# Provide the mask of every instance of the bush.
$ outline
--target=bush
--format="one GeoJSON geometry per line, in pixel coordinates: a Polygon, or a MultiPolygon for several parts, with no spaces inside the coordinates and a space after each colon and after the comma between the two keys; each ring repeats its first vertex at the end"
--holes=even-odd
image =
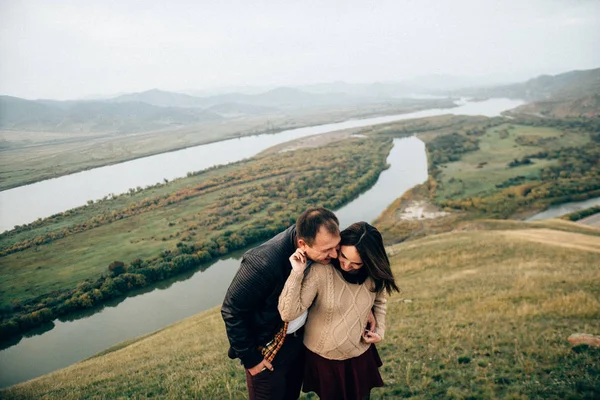
{"type": "Polygon", "coordinates": [[[126,271],[124,262],[118,261],[113,261],[108,267],[109,272],[114,276],[118,276],[126,271]]]}

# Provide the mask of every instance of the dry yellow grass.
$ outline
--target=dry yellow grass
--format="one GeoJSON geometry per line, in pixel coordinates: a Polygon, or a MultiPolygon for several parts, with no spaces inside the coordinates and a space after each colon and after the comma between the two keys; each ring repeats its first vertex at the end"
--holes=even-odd
{"type": "MultiPolygon", "coordinates": [[[[389,248],[394,271],[402,292],[391,297],[388,306],[388,328],[385,341],[378,347],[384,363],[382,371],[386,387],[372,391],[372,398],[455,399],[597,398],[600,394],[600,351],[592,348],[572,348],[566,340],[573,332],[600,334],[600,237],[548,229],[530,229],[530,224],[522,223],[522,230],[511,224],[509,229],[484,230],[485,221],[475,230],[446,233],[395,245],[389,248]]],[[[226,357],[227,341],[218,309],[212,309],[133,342],[116,347],[94,358],[0,392],[0,397],[9,399],[162,398],[242,399],[246,397],[244,376],[241,366],[226,357]]]]}
{"type": "Polygon", "coordinates": [[[554,231],[547,229],[530,229],[526,230],[520,230],[503,232],[503,234],[529,241],[531,241],[552,246],[557,246],[587,251],[600,253],[600,238],[582,234],[554,231]]]}

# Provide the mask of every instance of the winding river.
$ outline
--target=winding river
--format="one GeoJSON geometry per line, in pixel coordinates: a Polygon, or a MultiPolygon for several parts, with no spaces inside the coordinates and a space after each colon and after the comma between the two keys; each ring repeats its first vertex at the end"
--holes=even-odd
{"type": "Polygon", "coordinates": [[[86,204],[88,200],[96,200],[113,193],[117,194],[127,192],[129,188],[144,187],[164,181],[186,176],[187,172],[203,170],[212,166],[225,164],[251,157],[272,146],[303,137],[350,128],[354,128],[408,119],[436,116],[445,114],[494,116],[505,110],[522,105],[522,101],[503,99],[492,99],[482,102],[460,102],[458,107],[447,109],[432,109],[411,113],[353,120],[342,122],[287,130],[276,134],[263,134],[227,140],[137,159],[130,161],[80,172],[11,189],[0,192],[0,232],[11,229],[16,225],[20,225],[86,204]]]}
{"type": "MultiPolygon", "coordinates": [[[[125,298],[107,304],[99,310],[65,319],[54,321],[45,331],[25,337],[13,346],[0,351],[0,388],[28,380],[87,358],[113,345],[157,330],[220,304],[227,288],[239,265],[242,250],[222,258],[212,264],[136,292],[125,298]]],[[[168,179],[184,176],[188,172],[247,158],[271,146],[301,137],[343,129],[384,123],[399,120],[449,114],[497,116],[502,111],[521,105],[521,101],[502,99],[491,99],[486,101],[460,104],[457,108],[432,110],[289,130],[274,134],[253,136],[219,142],[91,170],[9,190],[0,193],[2,230],[84,204],[89,199],[100,198],[110,193],[121,193],[131,187],[144,186],[168,179]]],[[[372,221],[393,201],[409,189],[427,178],[427,162],[424,143],[416,138],[394,139],[394,145],[387,159],[390,168],[382,172],[374,186],[350,203],[336,210],[342,228],[358,220],[372,221]]]]}

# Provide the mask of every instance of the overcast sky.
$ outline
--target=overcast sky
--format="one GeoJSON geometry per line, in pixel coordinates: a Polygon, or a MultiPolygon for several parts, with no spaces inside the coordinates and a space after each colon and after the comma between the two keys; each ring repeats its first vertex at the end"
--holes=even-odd
{"type": "Polygon", "coordinates": [[[27,98],[76,98],[89,95],[141,91],[150,89],[179,90],[237,86],[290,85],[343,80],[350,82],[399,81],[416,76],[439,74],[466,76],[487,76],[503,79],[522,79],[540,74],[600,67],[600,1],[594,0],[451,0],[329,1],[241,0],[237,1],[123,0],[72,1],[56,0],[0,0],[0,93],[27,98]]]}

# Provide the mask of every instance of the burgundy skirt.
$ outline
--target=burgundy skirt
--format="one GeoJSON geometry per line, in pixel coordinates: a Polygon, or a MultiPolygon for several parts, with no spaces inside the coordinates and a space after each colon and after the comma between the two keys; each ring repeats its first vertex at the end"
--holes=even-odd
{"type": "Polygon", "coordinates": [[[382,362],[376,349],[375,345],[371,345],[367,351],[360,356],[345,360],[330,360],[322,357],[306,348],[306,356],[303,389],[304,393],[315,392],[323,400],[359,400],[369,395],[372,388],[385,386],[378,369],[382,366],[382,362]]]}

